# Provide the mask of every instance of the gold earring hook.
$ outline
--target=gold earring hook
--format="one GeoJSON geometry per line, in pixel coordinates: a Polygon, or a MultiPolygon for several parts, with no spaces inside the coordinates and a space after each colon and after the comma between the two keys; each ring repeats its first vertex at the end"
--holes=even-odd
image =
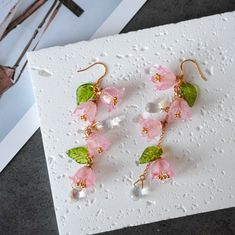
{"type": "Polygon", "coordinates": [[[104,72],[102,76],[96,81],[96,85],[99,86],[103,78],[107,75],[108,71],[108,68],[106,64],[102,62],[96,62],[83,69],[78,70],[77,72],[82,72],[87,70],[92,67],[96,65],[102,65],[104,68],[104,72]]]}
{"type": "Polygon", "coordinates": [[[204,81],[208,81],[207,80],[203,74],[197,62],[196,61],[196,60],[191,59],[187,59],[183,61],[180,65],[180,75],[183,75],[183,64],[186,62],[192,62],[197,69],[198,72],[201,77],[204,81]]]}

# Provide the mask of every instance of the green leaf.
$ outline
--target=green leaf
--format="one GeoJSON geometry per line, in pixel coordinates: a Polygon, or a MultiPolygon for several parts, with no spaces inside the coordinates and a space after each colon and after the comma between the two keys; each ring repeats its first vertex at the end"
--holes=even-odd
{"type": "Polygon", "coordinates": [[[181,93],[183,97],[187,102],[190,107],[192,107],[194,104],[196,100],[198,92],[198,90],[196,86],[190,83],[185,82],[187,83],[182,83],[181,88],[181,93]]]}
{"type": "Polygon", "coordinates": [[[142,154],[140,158],[138,163],[141,164],[148,163],[153,161],[157,159],[162,155],[163,151],[161,147],[157,146],[150,146],[146,148],[142,154]]]}
{"type": "Polygon", "coordinates": [[[78,87],[76,92],[76,96],[77,102],[78,105],[85,102],[89,100],[95,99],[96,97],[95,89],[94,88],[94,84],[90,83],[85,83],[87,84],[84,84],[78,87]]]}
{"type": "Polygon", "coordinates": [[[89,157],[89,155],[87,147],[76,147],[78,148],[74,148],[67,151],[67,155],[78,163],[81,164],[88,164],[90,160],[89,157]]]}

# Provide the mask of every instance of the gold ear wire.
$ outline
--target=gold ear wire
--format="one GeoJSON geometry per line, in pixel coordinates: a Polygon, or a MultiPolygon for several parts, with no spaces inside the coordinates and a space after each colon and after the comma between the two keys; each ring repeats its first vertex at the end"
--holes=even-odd
{"type": "Polygon", "coordinates": [[[82,72],[87,70],[92,67],[96,65],[102,65],[104,68],[104,72],[102,76],[96,81],[96,86],[97,84],[98,88],[103,78],[107,75],[108,71],[108,68],[106,64],[102,62],[96,62],[87,67],[83,69],[78,70],[77,72],[82,72]]]}
{"type": "Polygon", "coordinates": [[[198,72],[201,77],[204,81],[208,81],[207,80],[203,74],[197,62],[196,61],[196,60],[191,59],[187,59],[183,61],[182,62],[180,65],[180,74],[182,77],[183,73],[183,64],[186,62],[192,62],[197,69],[198,72]]]}

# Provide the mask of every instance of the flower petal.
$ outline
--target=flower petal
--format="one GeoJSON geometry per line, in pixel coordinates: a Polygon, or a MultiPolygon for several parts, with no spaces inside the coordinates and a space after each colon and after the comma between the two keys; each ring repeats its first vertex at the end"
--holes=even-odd
{"type": "Polygon", "coordinates": [[[149,166],[149,170],[151,178],[154,179],[154,178],[159,180],[163,180],[163,181],[169,178],[172,178],[175,174],[167,160],[163,158],[161,158],[156,160],[149,166]]]}
{"type": "Polygon", "coordinates": [[[154,71],[154,72],[150,78],[151,81],[155,84],[156,88],[156,90],[164,90],[168,89],[174,85],[176,80],[176,77],[174,73],[173,73],[168,69],[160,65],[154,65],[152,71],[154,71]]]}
{"type": "Polygon", "coordinates": [[[87,145],[90,156],[95,156],[93,157],[100,155],[110,147],[111,143],[112,142],[103,135],[98,133],[94,133],[88,137],[87,141],[87,145]]]}
{"type": "Polygon", "coordinates": [[[145,119],[141,116],[139,119],[139,122],[138,122],[141,128],[142,135],[147,137],[147,140],[150,141],[157,136],[159,136],[161,134],[162,128],[162,124],[159,120],[153,119],[145,119]]]}
{"type": "Polygon", "coordinates": [[[95,119],[95,118],[97,111],[97,107],[95,103],[91,101],[86,102],[88,103],[88,104],[85,110],[84,109],[84,114],[86,115],[89,122],[92,123],[95,119]]]}
{"type": "Polygon", "coordinates": [[[178,119],[183,119],[181,120],[185,121],[191,118],[192,114],[191,108],[188,105],[186,101],[182,98],[177,97],[171,104],[168,113],[168,122],[172,122],[178,119]]]}
{"type": "Polygon", "coordinates": [[[90,122],[88,123],[92,123],[95,119],[96,114],[97,112],[97,108],[96,104],[92,101],[88,101],[86,102],[85,102],[76,107],[76,108],[73,113],[74,116],[79,117],[80,120],[90,122]]]}
{"type": "Polygon", "coordinates": [[[105,87],[101,92],[100,97],[100,101],[109,108],[108,109],[109,112],[113,110],[116,106],[122,99],[125,89],[126,88],[121,88],[121,89],[114,87],[105,87]]]}
{"type": "Polygon", "coordinates": [[[81,168],[75,173],[75,175],[69,178],[72,179],[74,184],[79,184],[79,182],[83,182],[86,186],[86,188],[93,188],[95,179],[95,176],[93,171],[90,167],[86,166],[85,166],[81,168]]]}

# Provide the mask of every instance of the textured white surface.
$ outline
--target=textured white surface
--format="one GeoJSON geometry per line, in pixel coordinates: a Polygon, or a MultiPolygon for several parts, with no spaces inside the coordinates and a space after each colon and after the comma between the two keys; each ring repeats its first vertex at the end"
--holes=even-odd
{"type": "Polygon", "coordinates": [[[234,206],[235,160],[234,156],[235,134],[234,118],[235,86],[234,80],[235,52],[235,12],[179,23],[144,30],[61,47],[56,47],[35,52],[29,54],[29,58],[32,77],[35,84],[47,161],[56,213],[60,234],[81,234],[94,233],[182,216],[234,206]],[[156,185],[150,195],[140,201],[133,201],[130,196],[130,190],[133,182],[143,170],[143,166],[136,166],[135,162],[148,144],[138,133],[138,129],[132,119],[144,111],[146,103],[154,101],[161,97],[171,93],[171,91],[156,93],[148,80],[147,72],[150,65],[157,63],[167,66],[177,73],[179,64],[182,58],[194,58],[198,60],[208,80],[207,83],[200,79],[192,65],[185,66],[185,72],[188,80],[197,84],[200,88],[200,95],[193,109],[193,120],[186,123],[179,123],[171,127],[166,136],[164,143],[168,158],[174,167],[177,174],[173,182],[164,184],[156,185]],[[75,94],[76,88],[82,83],[96,80],[101,72],[101,68],[97,67],[79,74],[75,71],[97,60],[103,61],[108,64],[110,71],[108,76],[105,80],[104,85],[115,85],[126,88],[126,95],[124,100],[116,111],[110,114],[100,111],[97,120],[124,113],[128,116],[120,130],[113,130],[108,133],[113,142],[112,148],[98,160],[95,170],[97,178],[94,194],[90,194],[84,201],[73,203],[69,200],[70,182],[68,176],[73,174],[80,166],[67,158],[65,153],[68,149],[85,143],[82,135],[77,132],[79,125],[71,118],[71,111],[76,107],[75,94]]]}

